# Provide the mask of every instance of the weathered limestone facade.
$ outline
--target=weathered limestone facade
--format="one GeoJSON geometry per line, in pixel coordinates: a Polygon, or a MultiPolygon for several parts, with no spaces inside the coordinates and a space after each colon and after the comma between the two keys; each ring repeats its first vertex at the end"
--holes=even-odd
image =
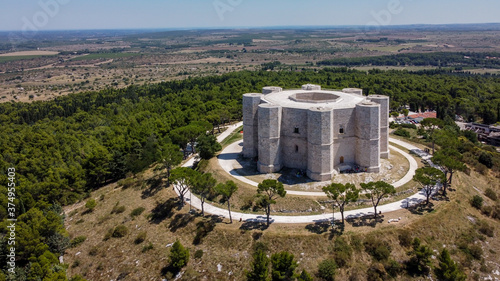
{"type": "Polygon", "coordinates": [[[243,95],[243,113],[244,135],[243,156],[249,158],[258,158],[258,170],[262,173],[270,173],[279,171],[284,167],[306,170],[311,179],[321,181],[330,180],[334,174],[347,167],[357,165],[369,172],[380,172],[380,158],[389,158],[388,137],[389,98],[385,96],[362,96],[362,89],[345,89],[341,91],[329,91],[321,90],[321,86],[313,85],[305,85],[299,90],[287,90],[277,87],[265,87],[262,94],[251,93],[243,95]]]}

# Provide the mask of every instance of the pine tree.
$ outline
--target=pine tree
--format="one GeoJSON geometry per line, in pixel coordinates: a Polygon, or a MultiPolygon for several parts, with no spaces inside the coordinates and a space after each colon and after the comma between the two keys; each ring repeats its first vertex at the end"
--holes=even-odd
{"type": "Polygon", "coordinates": [[[438,258],[439,262],[439,266],[435,269],[435,273],[438,279],[442,281],[462,281],[466,280],[466,275],[460,270],[455,262],[451,258],[448,250],[444,248],[441,252],[438,258]]]}
{"type": "Polygon", "coordinates": [[[247,272],[247,280],[250,281],[268,281],[269,279],[268,274],[269,276],[269,258],[268,258],[263,250],[260,249],[255,252],[253,256],[254,260],[252,264],[251,265],[252,270],[249,272],[247,272]]]}
{"type": "Polygon", "coordinates": [[[189,260],[189,250],[184,248],[182,244],[177,239],[176,241],[172,246],[170,253],[170,265],[174,270],[178,272],[182,268],[187,265],[187,264],[189,260]]]}
{"type": "Polygon", "coordinates": [[[309,273],[305,270],[303,270],[299,276],[298,275],[297,281],[313,281],[313,279],[309,273]]]}
{"type": "Polygon", "coordinates": [[[412,255],[407,265],[408,271],[413,275],[418,275],[422,276],[428,274],[430,270],[430,268],[432,252],[429,247],[425,245],[421,245],[420,239],[415,238],[412,243],[413,250],[408,253],[412,255]]]}
{"type": "Polygon", "coordinates": [[[298,264],[294,259],[294,255],[284,251],[282,252],[273,254],[271,257],[272,267],[272,281],[279,281],[284,280],[289,281],[294,280],[295,272],[296,267],[297,268],[298,264]]]}
{"type": "Polygon", "coordinates": [[[281,197],[285,197],[286,193],[282,183],[276,180],[268,179],[257,185],[258,187],[257,191],[260,198],[258,204],[265,209],[267,220],[267,226],[271,225],[270,224],[270,208],[271,204],[275,204],[276,203],[275,199],[277,195],[281,197]]]}

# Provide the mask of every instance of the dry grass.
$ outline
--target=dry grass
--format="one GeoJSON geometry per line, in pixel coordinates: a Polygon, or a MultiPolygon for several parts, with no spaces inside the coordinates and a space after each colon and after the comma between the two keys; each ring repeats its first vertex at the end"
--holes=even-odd
{"type": "MultiPolygon", "coordinates": [[[[251,212],[251,208],[248,210],[243,207],[252,201],[255,201],[254,198],[257,193],[257,188],[251,185],[241,182],[230,175],[220,167],[216,158],[210,159],[203,172],[212,173],[215,179],[219,182],[224,182],[231,180],[238,184],[239,188],[231,200],[231,204],[235,211],[244,212],[251,212]]],[[[291,215],[299,213],[307,212],[307,214],[314,214],[321,213],[320,205],[316,201],[320,198],[297,196],[288,195],[283,198],[277,198],[277,204],[272,206],[272,212],[281,210],[294,211],[286,214],[291,215]]],[[[221,208],[226,208],[226,204],[221,204],[217,202],[211,202],[215,205],[221,208]]],[[[324,200],[324,196],[320,199],[324,200]]],[[[264,214],[261,210],[260,213],[264,214]]]]}
{"type": "MultiPolygon", "coordinates": [[[[178,239],[191,251],[191,261],[185,269],[183,280],[197,280],[203,278],[207,280],[244,280],[244,270],[248,270],[255,238],[267,245],[271,253],[285,250],[293,253],[300,262],[299,268],[314,272],[321,260],[331,255],[332,242],[339,233],[333,233],[327,228],[315,228],[313,224],[286,225],[272,224],[268,230],[245,230],[245,225],[236,221],[232,224],[227,224],[227,220],[215,223],[215,227],[198,244],[194,244],[198,222],[211,219],[187,215],[189,207],[184,207],[181,211],[174,208],[171,215],[162,220],[154,222],[147,217],[157,205],[176,197],[171,189],[162,188],[151,197],[142,197],[144,191],[149,189],[152,182],[147,180],[155,174],[149,171],[136,179],[135,187],[124,189],[111,185],[93,193],[92,197],[97,198],[98,205],[93,213],[83,214],[84,207],[77,205],[76,213],[67,219],[68,230],[73,237],[82,235],[87,237],[86,241],[78,247],[68,250],[63,260],[70,265],[69,271],[70,275],[81,274],[90,280],[111,280],[121,276],[127,280],[160,280],[162,269],[168,265],[168,256],[169,248],[164,247],[178,239]],[[112,238],[103,242],[104,234],[110,229],[123,224],[129,229],[129,234],[123,238],[112,238]],[[136,207],[144,207],[146,212],[132,220],[129,213],[136,207]],[[117,214],[110,214],[117,202],[126,207],[125,213],[117,214]],[[147,234],[146,240],[137,246],[134,242],[136,236],[144,230],[147,234]],[[203,250],[203,257],[199,260],[194,260],[193,255],[196,250],[203,250]],[[153,249],[142,253],[143,246],[149,243],[153,243],[153,249]],[[222,272],[217,271],[217,264],[222,265],[222,272]],[[77,259],[80,265],[72,267],[77,259]],[[182,217],[187,223],[182,226],[182,217]],[[102,194],[104,199],[100,200],[102,194]]],[[[407,260],[406,249],[399,245],[398,234],[403,230],[408,230],[412,237],[419,237],[434,250],[438,250],[445,245],[452,250],[452,256],[466,264],[465,256],[456,246],[458,240],[474,226],[468,217],[485,220],[492,225],[496,225],[495,237],[476,242],[483,247],[485,263],[494,270],[494,262],[499,260],[500,242],[497,238],[499,223],[483,216],[480,212],[472,208],[467,199],[479,192],[473,186],[482,191],[491,186],[498,192],[500,188],[497,182],[474,173],[470,176],[458,172],[453,185],[457,190],[450,192],[449,202],[443,201],[435,202],[434,211],[417,214],[404,210],[385,214],[382,222],[374,224],[372,220],[366,220],[365,225],[347,224],[343,233],[348,241],[354,236],[364,237],[372,235],[389,242],[393,248],[391,258],[400,261],[407,260]],[[390,224],[386,223],[387,219],[402,217],[401,222],[390,224]]],[[[349,270],[340,270],[337,280],[346,280],[354,272],[365,272],[372,259],[364,252],[355,252],[349,270]]],[[[252,193],[254,187],[242,186],[236,198],[248,193],[252,193]]],[[[479,271],[480,263],[474,260],[466,271],[474,270],[479,271]]],[[[220,174],[219,179],[224,179],[225,172],[220,174]]],[[[404,277],[400,280],[415,280],[408,277],[404,277]]]]}

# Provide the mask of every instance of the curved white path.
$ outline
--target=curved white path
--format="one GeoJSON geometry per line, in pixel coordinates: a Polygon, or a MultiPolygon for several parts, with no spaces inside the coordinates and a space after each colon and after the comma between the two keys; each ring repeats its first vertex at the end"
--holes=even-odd
{"type": "MultiPolygon", "coordinates": [[[[332,213],[325,213],[318,215],[292,216],[284,216],[272,215],[271,219],[273,223],[306,223],[326,221],[331,220],[332,216],[332,213]]],[[[426,199],[426,197],[423,191],[422,191],[403,200],[383,205],[378,205],[377,210],[383,213],[394,211],[411,206],[426,199]]],[[[237,212],[231,212],[232,216],[236,221],[240,219],[244,221],[260,221],[264,222],[267,219],[265,215],[250,214],[237,212]]],[[[205,202],[204,206],[205,212],[215,215],[230,218],[227,209],[218,208],[205,202]]],[[[368,207],[370,208],[358,209],[344,212],[344,216],[347,218],[356,217],[373,214],[373,207],[368,207]]],[[[188,191],[185,197],[187,202],[194,208],[201,209],[201,203],[200,199],[188,191]]],[[[219,142],[228,136],[237,128],[243,124],[241,122],[229,128],[217,138],[219,142]]],[[[390,139],[391,142],[411,150],[418,150],[418,148],[405,142],[393,139],[390,139]]],[[[189,167],[193,165],[194,161],[194,156],[182,166],[189,167]]],[[[335,218],[340,218],[340,213],[334,213],[335,218]]],[[[411,173],[407,173],[403,179],[408,176],[411,180],[411,173]]],[[[291,191],[287,191],[288,194],[292,194],[291,191]]],[[[411,157],[413,160],[416,166],[416,161],[411,157]]]]}
{"type": "MultiPolygon", "coordinates": [[[[259,183],[251,180],[246,177],[239,174],[234,168],[237,164],[237,159],[238,155],[242,152],[243,141],[241,140],[230,145],[223,150],[218,157],[218,160],[221,167],[229,174],[240,181],[256,187],[257,187],[259,183]]],[[[395,147],[390,145],[390,149],[401,154],[408,160],[409,164],[409,170],[401,179],[391,185],[397,188],[411,181],[415,173],[415,171],[418,167],[417,161],[411,156],[407,153],[395,147]]],[[[312,196],[323,197],[327,195],[323,192],[295,191],[291,190],[287,190],[287,194],[301,196],[312,196]]],[[[402,145],[400,144],[405,142],[399,142],[395,144],[402,145]]],[[[326,184],[329,182],[325,182],[325,186],[326,184]]]]}

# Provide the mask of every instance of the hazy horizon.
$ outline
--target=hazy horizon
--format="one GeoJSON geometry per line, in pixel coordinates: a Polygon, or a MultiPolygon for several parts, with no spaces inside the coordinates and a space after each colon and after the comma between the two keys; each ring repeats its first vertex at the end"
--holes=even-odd
{"type": "MultiPolygon", "coordinates": [[[[229,30],[246,29],[250,30],[254,29],[256,30],[263,29],[261,30],[272,29],[314,29],[336,29],[334,28],[342,29],[357,28],[364,27],[364,25],[289,25],[285,26],[279,25],[274,26],[245,26],[223,27],[200,26],[186,27],[164,28],[159,27],[157,28],[95,28],[91,29],[87,28],[71,29],[48,29],[40,30],[40,32],[61,32],[84,31],[152,31],[154,32],[186,30],[229,30]]],[[[416,27],[423,26],[421,27],[446,26],[460,26],[489,25],[498,25],[500,29],[500,22],[486,22],[482,23],[478,22],[479,23],[458,23],[436,24],[414,24],[392,25],[387,25],[380,27],[388,29],[396,27],[416,27]]],[[[0,29],[0,32],[22,32],[22,30],[6,30],[0,29]]],[[[28,32],[32,32],[29,29],[28,32]]]]}
{"type": "Polygon", "coordinates": [[[0,4],[0,31],[54,31],[77,30],[124,30],[213,29],[295,27],[325,27],[370,26],[433,25],[500,23],[500,1],[488,0],[473,1],[465,0],[443,0],[438,2],[429,0],[414,1],[410,0],[357,0],[339,3],[323,0],[317,0],[309,2],[294,0],[277,0],[273,1],[255,0],[217,0],[203,1],[199,0],[185,1],[176,0],[168,1],[152,0],[147,2],[134,0],[83,1],[69,0],[41,0],[28,3],[24,1],[5,1],[0,4]]]}

